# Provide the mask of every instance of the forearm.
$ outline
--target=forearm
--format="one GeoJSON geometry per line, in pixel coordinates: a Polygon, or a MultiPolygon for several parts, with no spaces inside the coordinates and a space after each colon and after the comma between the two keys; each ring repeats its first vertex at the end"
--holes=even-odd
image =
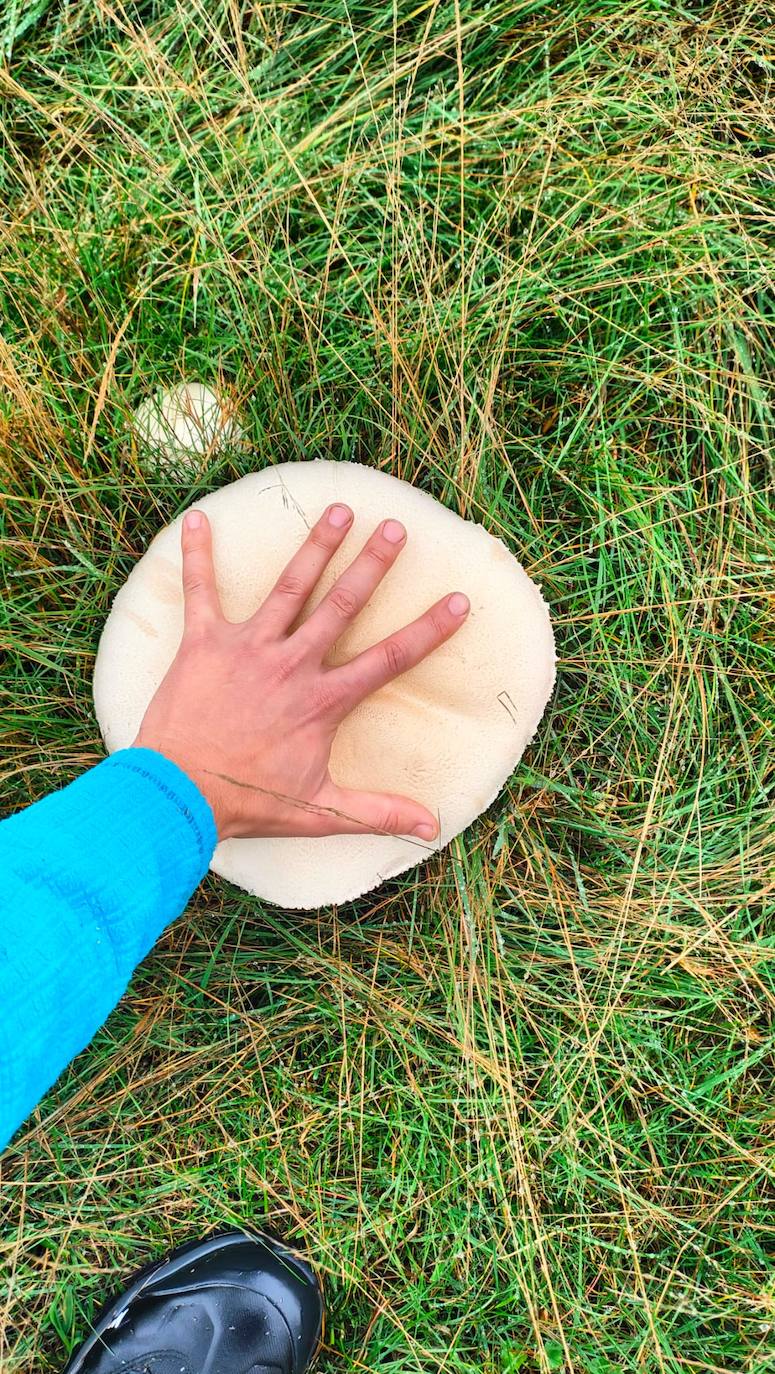
{"type": "Polygon", "coordinates": [[[182,910],[206,870],[216,842],[215,824],[208,804],[187,776],[161,755],[142,749],[123,750],[77,779],[74,783],[0,823],[0,870],[3,894],[0,921],[0,1148],[75,1054],[85,1046],[124,992],[133,971],[164,929],[182,910]]]}

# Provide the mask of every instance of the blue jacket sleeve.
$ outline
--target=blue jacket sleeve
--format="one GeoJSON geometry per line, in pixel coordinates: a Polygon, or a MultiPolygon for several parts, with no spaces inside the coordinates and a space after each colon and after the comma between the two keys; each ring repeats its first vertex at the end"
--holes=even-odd
{"type": "Polygon", "coordinates": [[[212,812],[202,794],[182,770],[154,750],[136,748],[119,751],[64,788],[0,823],[0,1150],[70,1060],[85,1046],[125,991],[133,971],[166,926],[182,910],[207,869],[217,838],[212,812]]]}

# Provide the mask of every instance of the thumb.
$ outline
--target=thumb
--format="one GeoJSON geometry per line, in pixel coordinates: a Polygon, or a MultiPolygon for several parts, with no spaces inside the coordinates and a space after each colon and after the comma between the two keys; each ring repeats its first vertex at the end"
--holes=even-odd
{"type": "Polygon", "coordinates": [[[434,840],[438,833],[438,823],[433,814],[420,804],[402,795],[344,789],[330,783],[315,800],[330,813],[326,818],[327,833],[371,833],[412,836],[426,842],[434,840]]]}

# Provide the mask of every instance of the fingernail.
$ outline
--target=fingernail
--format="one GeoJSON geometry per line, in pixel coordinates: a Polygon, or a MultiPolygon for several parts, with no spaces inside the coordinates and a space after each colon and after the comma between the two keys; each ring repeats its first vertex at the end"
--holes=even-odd
{"type": "Polygon", "coordinates": [[[330,509],[328,515],[328,520],[330,524],[337,528],[342,528],[351,522],[352,514],[350,509],[343,505],[335,504],[330,509]]]}
{"type": "Polygon", "coordinates": [[[464,594],[458,593],[453,593],[448,600],[448,607],[452,615],[460,617],[466,614],[470,608],[470,603],[468,599],[464,594]]]}
{"type": "Polygon", "coordinates": [[[436,827],[426,823],[422,823],[415,828],[412,833],[413,836],[427,841],[434,839],[436,833],[436,827]]]}
{"type": "Polygon", "coordinates": [[[397,544],[403,541],[406,536],[406,532],[402,524],[397,521],[391,519],[384,522],[382,530],[383,536],[389,543],[397,544]]]}
{"type": "Polygon", "coordinates": [[[194,510],[187,513],[185,517],[184,523],[187,530],[192,531],[199,529],[202,524],[202,514],[198,511],[194,510]]]}

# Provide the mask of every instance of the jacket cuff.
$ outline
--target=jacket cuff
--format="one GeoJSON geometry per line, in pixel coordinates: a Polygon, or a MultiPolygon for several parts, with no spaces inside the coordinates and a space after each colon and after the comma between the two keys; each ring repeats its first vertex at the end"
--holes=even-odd
{"type": "Polygon", "coordinates": [[[148,781],[175,807],[191,828],[198,850],[202,876],[208,867],[218,840],[216,825],[211,808],[205,797],[189,776],[176,764],[157,751],[142,747],[132,747],[118,751],[107,758],[99,767],[103,769],[116,768],[129,771],[148,781]]]}

